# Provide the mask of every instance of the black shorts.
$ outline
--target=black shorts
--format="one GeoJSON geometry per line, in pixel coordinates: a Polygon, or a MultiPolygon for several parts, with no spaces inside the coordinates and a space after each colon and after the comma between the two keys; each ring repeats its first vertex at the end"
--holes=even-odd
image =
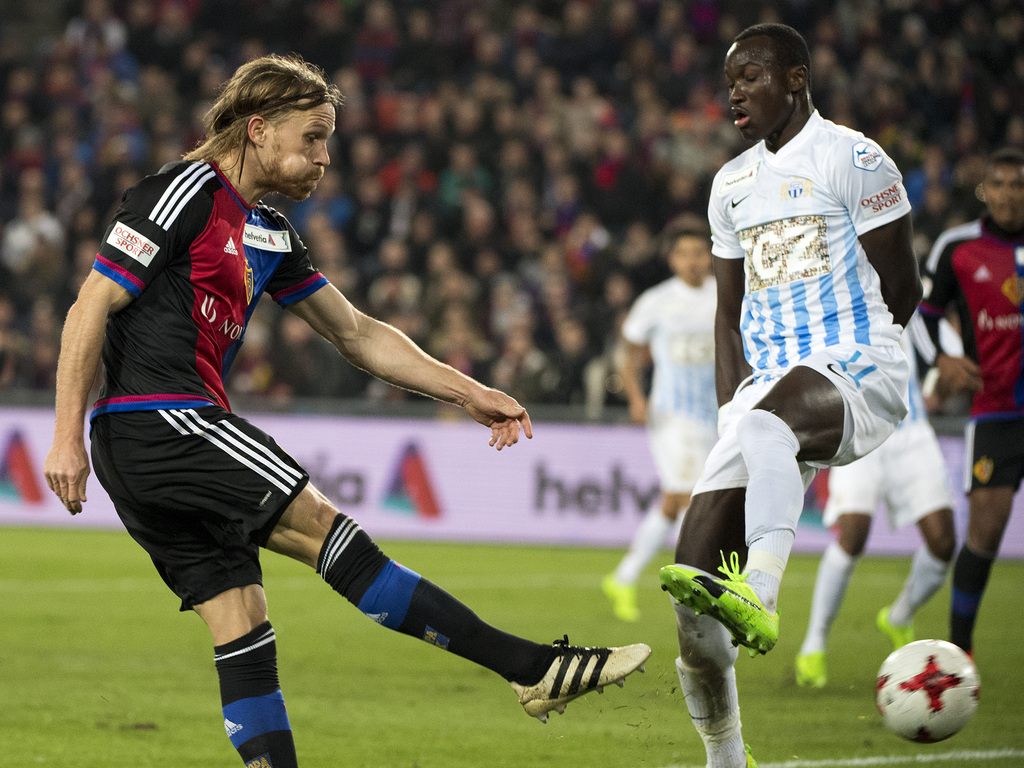
{"type": "Polygon", "coordinates": [[[1024,476],[1024,417],[1003,419],[988,419],[969,422],[965,434],[965,457],[967,464],[965,483],[965,493],[979,488],[1010,487],[1017,491],[1024,476]]]}
{"type": "Polygon", "coordinates": [[[182,611],[232,588],[263,583],[258,555],[284,511],[308,483],[308,474],[270,437],[241,418],[215,405],[190,409],[106,413],[93,419],[91,431],[91,452],[96,475],[114,503],[115,509],[132,537],[147,551],[164,581],[181,600],[182,611]]]}

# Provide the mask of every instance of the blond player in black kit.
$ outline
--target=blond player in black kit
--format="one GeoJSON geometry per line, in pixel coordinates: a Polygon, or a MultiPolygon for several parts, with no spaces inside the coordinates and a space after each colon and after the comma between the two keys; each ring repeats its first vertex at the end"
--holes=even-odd
{"type": "Polygon", "coordinates": [[[102,358],[105,384],[90,417],[92,459],[98,476],[130,534],[147,551],[168,587],[207,624],[212,636],[226,732],[247,766],[297,767],[292,734],[277,676],[275,634],[268,617],[259,559],[261,547],[313,566],[327,583],[377,623],[428,641],[496,672],[508,680],[528,713],[542,720],[578,696],[616,682],[643,665],[651,650],[644,644],[609,649],[570,646],[567,639],[545,646],[492,628],[446,592],[385,556],[354,520],[340,513],[309,481],[308,475],[273,439],[230,411],[223,383],[258,299],[266,293],[333,343],[348,361],[392,384],[464,407],[475,420],[491,429],[490,445],[500,450],[533,433],[528,413],[514,400],[429,357],[395,328],[362,314],[312,266],[304,246],[284,216],[259,201],[273,191],[301,201],[312,192],[330,161],[327,148],[342,97],[318,69],[295,57],[266,56],[239,67],[207,115],[207,140],[184,158],[128,189],[65,324],[58,370],[55,437],[44,468],[49,486],[73,515],[82,511],[89,465],[83,437],[88,392],[102,358]]]}

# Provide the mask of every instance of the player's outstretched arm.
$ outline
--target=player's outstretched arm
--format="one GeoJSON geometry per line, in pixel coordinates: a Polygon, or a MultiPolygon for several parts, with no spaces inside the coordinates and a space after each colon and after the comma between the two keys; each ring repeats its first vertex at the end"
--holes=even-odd
{"type": "Polygon", "coordinates": [[[94,270],[88,276],[67,316],[63,330],[57,370],[54,441],[44,463],[44,475],[50,488],[73,516],[81,511],[85,497],[86,483],[90,470],[84,443],[84,424],[87,401],[99,364],[107,317],[131,302],[131,293],[94,270]]]}
{"type": "Polygon", "coordinates": [[[859,238],[869,262],[880,277],[882,295],[896,323],[905,328],[922,297],[922,287],[917,260],[913,247],[913,235],[911,213],[863,234],[859,238]]]}
{"type": "Polygon", "coordinates": [[[517,401],[500,391],[487,387],[427,354],[402,332],[357,310],[334,286],[328,285],[288,308],[334,345],[349,362],[390,384],[464,407],[476,421],[492,429],[490,445],[500,449],[519,440],[520,427],[528,438],[532,437],[532,426],[527,412],[517,401]]]}

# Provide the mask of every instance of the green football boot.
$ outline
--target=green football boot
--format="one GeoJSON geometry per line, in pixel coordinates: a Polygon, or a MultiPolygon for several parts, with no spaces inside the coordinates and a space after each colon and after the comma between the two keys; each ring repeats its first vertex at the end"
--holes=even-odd
{"type": "Polygon", "coordinates": [[[758,765],[752,754],[751,749],[749,745],[745,744],[746,758],[747,756],[746,768],[758,768],[758,765]]]}
{"type": "Polygon", "coordinates": [[[822,688],[827,684],[826,658],[824,650],[798,655],[795,661],[796,683],[802,687],[822,688]]]}
{"type": "Polygon", "coordinates": [[[715,578],[701,570],[678,564],[664,566],[659,572],[662,588],[670,593],[677,603],[682,603],[699,615],[707,613],[720,622],[731,632],[735,644],[741,644],[747,647],[752,657],[759,653],[764,654],[773,648],[778,638],[779,613],[769,614],[752,588],[744,583],[749,575],[739,573],[738,556],[734,551],[728,563],[722,552],[723,564],[717,569],[724,575],[724,579],[715,578]]]}
{"type": "Polygon", "coordinates": [[[637,589],[635,585],[628,585],[617,581],[613,574],[608,574],[602,581],[602,591],[611,603],[614,615],[621,620],[628,622],[637,622],[640,617],[640,613],[637,602],[637,589]]]}
{"type": "Polygon", "coordinates": [[[877,615],[876,622],[878,629],[890,639],[893,644],[893,650],[897,649],[914,641],[915,639],[915,632],[913,622],[906,625],[894,625],[890,622],[889,617],[891,606],[886,606],[881,609],[877,615]]]}

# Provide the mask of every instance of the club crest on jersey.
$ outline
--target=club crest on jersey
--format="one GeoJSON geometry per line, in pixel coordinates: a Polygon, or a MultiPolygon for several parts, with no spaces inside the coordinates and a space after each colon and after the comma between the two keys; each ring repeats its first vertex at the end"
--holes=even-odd
{"type": "Polygon", "coordinates": [[[285,230],[268,230],[246,223],[243,234],[243,244],[266,251],[285,252],[291,251],[289,232],[285,230]]]}
{"type": "Polygon", "coordinates": [[[760,162],[736,171],[730,172],[723,174],[719,190],[720,195],[724,195],[737,187],[752,183],[755,181],[758,175],[760,162]]]}
{"type": "Polygon", "coordinates": [[[780,196],[780,200],[798,199],[808,197],[813,197],[814,193],[813,186],[813,182],[809,179],[797,177],[793,177],[789,182],[781,185],[780,196]]]}
{"type": "Polygon", "coordinates": [[[1004,296],[1014,305],[1020,305],[1024,296],[1024,279],[1015,275],[1006,279],[1001,286],[1001,290],[1004,296]]]}
{"type": "Polygon", "coordinates": [[[245,265],[245,274],[244,278],[247,300],[247,304],[251,303],[252,301],[254,286],[254,278],[253,271],[247,258],[244,259],[245,265]]]}
{"type": "Polygon", "coordinates": [[[866,171],[875,171],[883,161],[883,157],[881,151],[873,145],[867,142],[857,142],[852,149],[854,166],[866,171]]]}

